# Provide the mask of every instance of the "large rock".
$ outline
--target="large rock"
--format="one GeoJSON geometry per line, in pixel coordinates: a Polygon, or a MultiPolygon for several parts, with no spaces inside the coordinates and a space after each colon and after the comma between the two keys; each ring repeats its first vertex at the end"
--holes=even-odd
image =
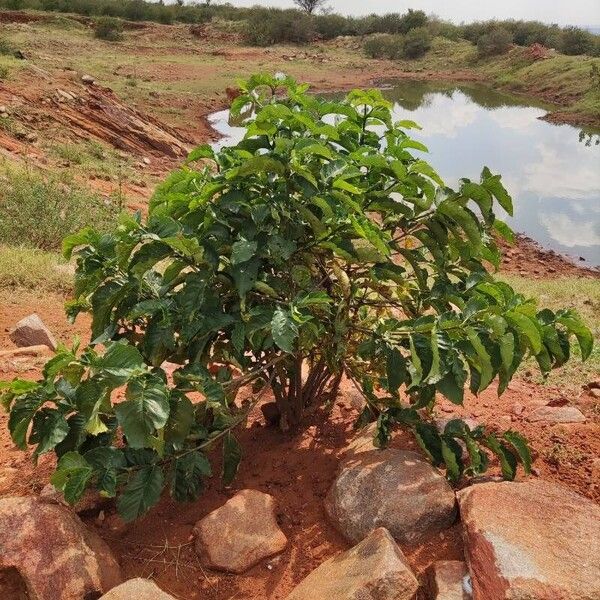
{"type": "Polygon", "coordinates": [[[129,580],[114,588],[100,598],[100,600],[175,600],[174,597],[164,592],[153,582],[147,579],[141,578],[135,578],[129,580]]]}
{"type": "Polygon", "coordinates": [[[455,495],[445,478],[419,453],[404,450],[389,449],[363,453],[349,459],[343,465],[326,498],[326,510],[333,523],[346,538],[355,543],[363,539],[377,527],[386,527],[397,541],[404,544],[416,543],[434,532],[438,532],[451,526],[456,518],[455,495]]]}
{"type": "Polygon", "coordinates": [[[56,341],[52,334],[37,314],[33,313],[19,321],[14,328],[10,331],[9,336],[12,342],[19,347],[26,347],[40,345],[45,345],[54,351],[57,346],[56,341]]]}
{"type": "Polygon", "coordinates": [[[429,596],[432,600],[468,600],[472,598],[471,591],[471,585],[466,564],[464,561],[439,561],[434,563],[429,571],[428,576],[427,584],[429,596]]]}
{"type": "Polygon", "coordinates": [[[0,500],[0,570],[14,569],[21,575],[27,588],[30,600],[80,600],[99,596],[121,582],[120,568],[105,543],[93,532],[87,529],[72,511],[60,505],[41,502],[36,498],[8,497],[0,500]]]}
{"type": "Polygon", "coordinates": [[[467,558],[471,575],[475,600],[600,600],[600,506],[562,486],[542,481],[530,481],[520,483],[484,483],[469,487],[459,493],[459,502],[464,531],[467,558]]]}
{"type": "Polygon", "coordinates": [[[553,423],[582,423],[587,420],[581,411],[575,407],[571,406],[543,406],[538,408],[529,415],[528,420],[531,422],[536,422],[543,421],[553,423]]]}
{"type": "Polygon", "coordinates": [[[415,597],[418,587],[418,583],[403,554],[386,528],[378,528],[359,544],[348,550],[326,561],[311,573],[292,591],[286,600],[409,600],[415,597]]]}
{"type": "Polygon", "coordinates": [[[196,550],[207,566],[216,569],[236,573],[242,573],[260,561],[282,551],[287,544],[287,538],[277,525],[275,499],[271,496],[259,491],[247,489],[239,492],[222,506],[212,512],[195,524],[194,531],[196,538],[196,550]]]}

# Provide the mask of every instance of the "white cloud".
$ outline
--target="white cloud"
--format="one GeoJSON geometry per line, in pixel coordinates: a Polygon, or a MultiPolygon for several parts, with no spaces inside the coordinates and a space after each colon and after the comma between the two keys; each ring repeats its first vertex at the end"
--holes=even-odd
{"type": "Polygon", "coordinates": [[[588,220],[576,220],[569,216],[563,213],[540,213],[540,222],[544,225],[550,236],[553,239],[563,246],[569,248],[580,246],[589,247],[600,246],[600,235],[598,223],[588,220]]]}

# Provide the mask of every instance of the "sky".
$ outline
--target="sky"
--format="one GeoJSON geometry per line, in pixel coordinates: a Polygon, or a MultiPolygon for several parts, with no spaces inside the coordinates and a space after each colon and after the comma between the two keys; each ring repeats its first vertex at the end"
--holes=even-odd
{"type": "MultiPolygon", "coordinates": [[[[501,19],[512,18],[516,19],[535,20],[563,25],[577,25],[600,26],[600,0],[411,0],[329,0],[328,5],[336,12],[343,14],[360,15],[372,13],[404,12],[409,8],[420,9],[429,14],[433,13],[444,19],[457,23],[496,18],[501,19]]],[[[255,5],[285,7],[293,6],[292,0],[228,0],[234,6],[251,6],[255,5]]],[[[214,0],[218,3],[222,0],[214,0]]]]}

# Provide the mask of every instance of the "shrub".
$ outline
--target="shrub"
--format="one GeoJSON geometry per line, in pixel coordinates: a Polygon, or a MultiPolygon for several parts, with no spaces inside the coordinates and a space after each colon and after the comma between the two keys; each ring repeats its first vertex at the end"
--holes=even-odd
{"type": "Polygon", "coordinates": [[[594,46],[594,37],[589,32],[577,27],[568,27],[563,30],[560,51],[565,54],[570,55],[577,55],[586,54],[590,52],[594,46]]]}
{"type": "Polygon", "coordinates": [[[479,183],[462,178],[459,190],[447,188],[432,167],[409,152],[421,146],[406,133],[415,123],[393,120],[391,104],[377,91],[353,91],[340,102],[318,99],[289,79],[255,76],[243,84],[231,110],[236,116],[250,104],[254,108],[244,141],[215,153],[207,144],[192,151],[185,166],[168,177],[152,198],[147,219],[138,214],[123,218],[118,228],[105,236],[90,226],[63,242],[66,259],[77,249],[76,297],[68,306],[70,316],[91,311],[91,345],[81,351],[62,347],[44,369],[40,382],[17,380],[4,385],[3,404],[10,411],[9,430],[18,447],[34,446],[34,457],[54,450],[59,459],[52,481],[72,504],[92,485],[109,497],[119,495],[117,506],[123,518],[131,521],[154,505],[167,485],[175,499],[191,500],[202,491],[202,479],[211,473],[207,450],[222,446],[224,484],[232,482],[242,454],[233,432],[267,391],[272,391],[280,410],[282,429],[300,426],[306,407],[334,400],[342,376],[354,381],[367,401],[358,424],[377,420],[376,444],[385,446],[395,425],[409,429],[436,466],[444,465],[451,480],[485,471],[489,452],[498,455],[504,476],[513,479],[518,459],[528,471],[531,459],[524,439],[515,432],[496,434],[453,419],[440,434],[430,419],[438,393],[461,405],[465,385],[478,394],[498,376],[501,394],[526,355],[534,355],[544,374],[568,360],[570,334],[576,334],[584,359],[591,353],[592,335],[574,312],[542,310],[492,275],[485,266],[502,260],[491,232],[510,238],[512,232],[494,215],[497,204],[511,215],[512,203],[498,176],[484,168],[479,183]],[[252,386],[256,397],[240,405],[235,399],[241,386],[252,386]],[[169,380],[161,365],[167,360],[180,365],[169,380]],[[124,401],[113,402],[124,387],[124,401]],[[470,458],[464,463],[461,442],[470,458]]]}
{"type": "Polygon", "coordinates": [[[314,27],[317,34],[326,40],[333,39],[339,36],[356,35],[357,31],[353,20],[336,14],[331,14],[329,15],[320,15],[315,18],[314,23],[314,27]]]}
{"type": "Polygon", "coordinates": [[[364,49],[367,56],[371,58],[382,58],[395,59],[399,58],[403,55],[404,47],[404,40],[403,36],[384,34],[376,34],[376,35],[369,37],[364,44],[364,49]]]}
{"type": "Polygon", "coordinates": [[[123,35],[123,26],[121,20],[113,17],[102,17],[96,20],[94,28],[94,34],[97,38],[109,41],[117,41],[122,39],[123,35]]]}
{"type": "Polygon", "coordinates": [[[431,48],[431,37],[427,29],[423,27],[412,29],[406,34],[404,41],[403,54],[404,58],[414,59],[422,57],[431,48]]]}
{"type": "Polygon", "coordinates": [[[304,44],[309,42],[315,37],[314,22],[310,15],[294,10],[263,9],[254,8],[249,18],[243,33],[244,41],[250,45],[257,46],[267,46],[278,43],[291,43],[304,44]]]}
{"type": "Polygon", "coordinates": [[[501,26],[482,35],[477,42],[478,53],[480,57],[485,57],[504,54],[509,50],[512,43],[512,34],[501,26]]]}
{"type": "Polygon", "coordinates": [[[401,17],[399,26],[398,33],[407,33],[415,29],[424,27],[428,21],[428,17],[423,11],[419,10],[408,9],[408,11],[401,17]]]}
{"type": "Polygon", "coordinates": [[[0,38],[0,55],[11,56],[14,54],[14,48],[10,42],[4,38],[0,38]]]}
{"type": "Polygon", "coordinates": [[[52,250],[60,248],[62,238],[69,232],[75,232],[90,223],[96,223],[101,231],[109,229],[116,223],[117,209],[112,204],[106,205],[103,199],[67,181],[63,181],[55,177],[46,177],[38,174],[15,171],[9,171],[4,174],[0,196],[0,243],[52,250]]]}
{"type": "Polygon", "coordinates": [[[8,78],[10,71],[9,67],[5,65],[0,65],[0,80],[4,80],[8,78]]]}
{"type": "Polygon", "coordinates": [[[73,292],[73,274],[68,264],[58,254],[45,252],[37,249],[22,247],[12,247],[0,245],[0,290],[30,290],[39,294],[50,292],[64,294],[73,292]]]}

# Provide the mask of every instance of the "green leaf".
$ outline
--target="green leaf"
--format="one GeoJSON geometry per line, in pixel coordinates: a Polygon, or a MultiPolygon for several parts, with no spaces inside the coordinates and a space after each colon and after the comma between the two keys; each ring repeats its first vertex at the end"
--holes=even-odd
{"type": "Polygon", "coordinates": [[[131,377],[144,371],[145,367],[143,358],[139,351],[133,346],[119,342],[106,343],[106,350],[105,354],[97,359],[93,364],[94,369],[109,386],[116,387],[122,385],[131,377]]]}
{"type": "Polygon", "coordinates": [[[67,422],[63,413],[55,409],[45,407],[38,411],[33,418],[33,424],[29,440],[29,444],[37,444],[34,454],[35,457],[52,450],[66,437],[69,431],[69,427],[67,422]]]}
{"type": "Polygon", "coordinates": [[[93,475],[93,471],[91,466],[84,457],[77,452],[66,452],[59,460],[55,471],[51,478],[51,482],[58,490],[62,491],[66,501],[73,506],[82,496],[90,479],[93,475]]]}
{"type": "Polygon", "coordinates": [[[294,343],[298,335],[298,327],[290,313],[279,308],[277,308],[274,313],[271,323],[271,328],[273,339],[277,346],[285,352],[294,353],[294,343]]]}
{"type": "Polygon", "coordinates": [[[388,348],[386,351],[386,370],[388,386],[389,391],[393,393],[398,391],[399,387],[404,383],[408,381],[408,373],[406,367],[406,361],[400,352],[400,351],[394,348],[388,348]]]}
{"type": "Polygon", "coordinates": [[[211,465],[207,457],[199,451],[195,451],[178,458],[175,462],[174,473],[172,485],[172,494],[177,501],[192,501],[198,498],[202,489],[202,482],[204,477],[210,477],[212,473],[211,465]]]}
{"type": "Polygon", "coordinates": [[[438,466],[444,462],[442,447],[442,442],[439,434],[435,426],[427,423],[418,423],[414,429],[414,435],[419,445],[429,458],[434,465],[438,466]]]}
{"type": "Polygon", "coordinates": [[[126,400],[115,407],[115,413],[130,446],[134,448],[149,447],[149,437],[154,434],[157,429],[161,429],[166,425],[170,411],[168,390],[161,380],[147,377],[142,379],[135,379],[129,382],[126,392],[126,400]]]}
{"type": "Polygon", "coordinates": [[[25,450],[27,447],[26,439],[27,433],[30,423],[38,409],[40,409],[44,401],[43,397],[41,398],[36,395],[29,395],[18,398],[12,407],[10,413],[8,426],[13,441],[20,449],[25,450]]]}
{"type": "Polygon", "coordinates": [[[587,360],[592,351],[594,342],[591,330],[585,326],[578,315],[573,311],[562,311],[557,314],[556,321],[566,327],[570,333],[573,333],[576,337],[580,347],[583,360],[587,360]]]}
{"type": "Polygon", "coordinates": [[[459,480],[463,470],[462,459],[462,449],[458,443],[452,438],[446,436],[442,436],[441,441],[441,447],[442,455],[447,471],[448,478],[452,481],[455,482],[459,480]]]}
{"type": "Polygon", "coordinates": [[[126,468],[126,461],[122,450],[114,447],[97,447],[85,453],[84,457],[87,462],[92,468],[96,483],[97,488],[103,496],[112,498],[116,496],[118,476],[120,470],[126,468]]]}
{"type": "Polygon", "coordinates": [[[227,487],[232,483],[237,473],[242,456],[241,447],[231,432],[227,432],[223,441],[223,460],[222,477],[223,485],[227,487]]]}
{"type": "Polygon", "coordinates": [[[159,501],[164,482],[164,477],[161,468],[157,465],[150,465],[142,468],[134,474],[125,487],[117,503],[117,508],[120,516],[126,522],[131,522],[144,514],[159,501]]]}
{"type": "Polygon", "coordinates": [[[513,208],[512,199],[504,187],[501,182],[501,177],[498,175],[493,176],[487,167],[484,167],[482,174],[482,184],[488,191],[494,195],[502,208],[511,216],[513,215],[513,208]]]}
{"type": "Polygon", "coordinates": [[[212,148],[207,144],[202,144],[190,152],[185,162],[189,163],[197,161],[201,159],[210,159],[215,160],[215,154],[212,148]]]}
{"type": "Polygon", "coordinates": [[[79,246],[89,245],[98,241],[99,235],[92,227],[88,226],[79,231],[64,238],[62,244],[62,252],[65,259],[70,261],[74,249],[79,246]]]}
{"type": "Polygon", "coordinates": [[[194,422],[194,407],[191,401],[186,395],[172,393],[170,401],[170,406],[169,417],[165,431],[165,440],[178,449],[182,448],[187,437],[194,422]]]}
{"type": "Polygon", "coordinates": [[[518,433],[513,431],[508,431],[503,434],[503,438],[514,448],[523,465],[524,469],[527,474],[531,473],[531,468],[532,460],[530,451],[526,439],[518,433]]]}
{"type": "MultiPolygon", "coordinates": [[[[485,347],[479,337],[476,330],[471,327],[466,327],[465,331],[470,342],[476,354],[477,360],[474,361],[480,376],[480,380],[478,390],[480,392],[487,388],[491,382],[494,376],[494,373],[490,357],[485,347]]],[[[471,360],[475,360],[472,356],[471,360]]]]}
{"type": "Polygon", "coordinates": [[[485,438],[486,445],[499,457],[503,478],[510,481],[515,479],[517,462],[515,457],[509,449],[500,442],[498,440],[495,436],[490,435],[485,438]]]}
{"type": "Polygon", "coordinates": [[[232,247],[231,260],[232,265],[243,263],[254,257],[256,253],[258,245],[256,241],[251,241],[242,239],[235,242],[232,247]]]}
{"type": "Polygon", "coordinates": [[[524,314],[514,310],[506,313],[505,317],[510,324],[523,336],[527,339],[532,350],[533,354],[538,354],[542,348],[542,340],[539,326],[536,321],[524,314]]]}

